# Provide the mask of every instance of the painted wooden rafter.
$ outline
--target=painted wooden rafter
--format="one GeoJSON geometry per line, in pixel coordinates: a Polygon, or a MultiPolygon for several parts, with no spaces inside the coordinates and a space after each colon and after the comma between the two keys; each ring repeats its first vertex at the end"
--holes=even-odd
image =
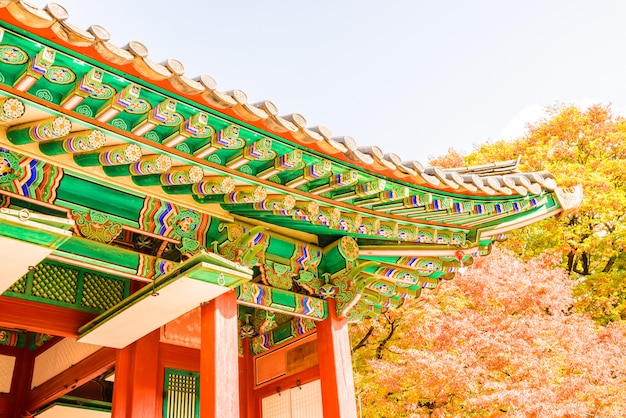
{"type": "MultiPolygon", "coordinates": [[[[104,113],[108,114],[110,109],[119,110],[121,112],[128,112],[135,111],[133,105],[137,105],[137,101],[147,102],[145,99],[140,98],[143,88],[131,83],[124,87],[124,94],[119,94],[110,99],[106,105],[98,110],[99,119],[103,122],[106,118],[101,117],[104,113]],[[118,104],[118,109],[114,109],[116,104],[118,104]]],[[[178,105],[175,100],[165,98],[158,103],[151,106],[153,110],[148,112],[148,116],[133,124],[132,132],[144,134],[136,130],[138,126],[142,127],[147,124],[153,127],[164,123],[160,122],[166,120],[173,123],[172,120],[179,120],[173,116],[178,114],[173,110],[176,110],[178,105]]],[[[230,157],[223,163],[228,167],[237,169],[242,167],[241,164],[242,159],[250,162],[262,160],[273,154],[272,145],[264,151],[256,145],[263,144],[267,145],[271,143],[257,138],[248,144],[247,140],[243,151],[233,157],[230,157]]],[[[361,184],[358,188],[352,191],[353,195],[348,191],[342,191],[337,194],[329,194],[325,197],[354,200],[346,196],[352,196],[357,197],[370,192],[372,181],[379,182],[383,179],[375,179],[367,181],[360,180],[361,184]]],[[[377,150],[373,148],[366,150],[364,149],[359,152],[373,155],[373,161],[389,170],[392,164],[388,165],[382,155],[378,155],[377,150]]],[[[397,190],[399,185],[390,183],[389,186],[389,191],[397,190]]],[[[259,174],[258,168],[255,166],[250,168],[252,174],[259,174]]],[[[56,52],[55,57],[62,61],[63,54],[56,52]]],[[[289,154],[282,151],[274,158],[278,158],[289,154]]],[[[106,73],[102,69],[98,69],[103,75],[103,86],[106,73]]],[[[88,72],[79,80],[83,80],[86,76],[91,75],[93,79],[93,74],[88,72]]],[[[237,131],[246,131],[248,130],[237,126],[237,131]]],[[[322,140],[326,137],[321,134],[317,134],[322,140]]],[[[177,128],[184,122],[181,120],[176,127],[177,128]]],[[[286,168],[275,163],[276,167],[286,168]]],[[[415,170],[408,166],[407,171],[415,170]]],[[[200,114],[200,112],[196,112],[191,116],[200,114]]],[[[191,120],[190,117],[185,120],[191,120]]],[[[283,148],[285,144],[281,143],[283,148]]],[[[249,163],[243,163],[245,166],[249,163]]],[[[292,169],[295,167],[287,167],[292,169]]],[[[311,188],[307,186],[307,190],[311,188]]],[[[321,129],[320,132],[325,132],[321,129]]],[[[300,120],[296,118],[293,120],[300,120]]]]}
{"type": "MultiPolygon", "coordinates": [[[[138,55],[130,61],[128,57],[123,57],[114,51],[120,52],[106,43],[99,45],[101,35],[107,33],[102,28],[92,27],[93,33],[98,35],[90,41],[86,38],[78,36],[80,45],[94,48],[101,57],[115,65],[132,63],[140,79],[157,80],[168,79],[175,92],[187,95],[199,94],[210,105],[220,109],[226,108],[242,119],[250,122],[261,121],[269,128],[281,133],[286,133],[302,145],[312,147],[326,154],[347,157],[354,153],[357,161],[373,165],[381,172],[388,172],[399,178],[420,175],[427,179],[426,184],[436,185],[442,182],[428,173],[415,161],[404,163],[394,154],[383,154],[378,147],[358,147],[350,137],[334,137],[326,127],[307,128],[305,119],[301,115],[296,114],[280,117],[274,105],[268,101],[255,105],[248,104],[244,93],[237,90],[228,95],[215,90],[215,82],[209,76],[202,76],[196,82],[181,76],[182,66],[176,61],[175,72],[169,71],[167,67],[152,62],[145,64],[147,49],[136,41],[127,47],[138,55]]],[[[8,7],[9,14],[25,15],[18,6],[8,7]]],[[[61,38],[72,44],[74,40],[64,34],[61,38]]],[[[460,189],[472,189],[461,182],[460,189]]],[[[63,11],[62,15],[67,19],[67,13],[63,11]]],[[[453,189],[458,186],[446,186],[453,189]]]]}
{"type": "MultiPolygon", "coordinates": [[[[407,256],[401,256],[401,251],[394,253],[392,248],[382,247],[385,253],[360,259],[354,266],[347,265],[345,269],[334,274],[331,280],[334,296],[337,300],[338,315],[347,317],[352,321],[358,321],[367,316],[377,316],[383,308],[398,307],[406,298],[417,298],[423,289],[434,289],[441,279],[451,279],[459,269],[472,265],[475,256],[484,255],[474,249],[446,248],[424,250],[421,256],[419,247],[406,251],[407,256]]],[[[359,249],[359,255],[372,254],[375,250],[371,248],[359,249]]]]}
{"type": "Polygon", "coordinates": [[[305,318],[299,317],[294,319],[294,321],[282,325],[267,332],[252,336],[250,339],[250,350],[253,355],[256,355],[271,349],[277,345],[282,344],[290,340],[312,332],[315,328],[316,321],[305,318]]]}
{"type": "MultiPolygon", "coordinates": [[[[203,204],[212,203],[238,204],[264,200],[264,196],[258,192],[249,195],[238,193],[221,193],[223,198],[218,198],[220,193],[215,194],[201,195],[202,191],[220,192],[224,189],[202,187],[206,182],[199,181],[201,168],[197,166],[175,167],[169,170],[173,162],[166,155],[145,155],[135,143],[124,146],[111,146],[98,150],[100,144],[92,146],[98,151],[94,152],[88,147],[73,147],[72,143],[87,142],[84,135],[73,134],[64,139],[63,135],[51,138],[31,138],[30,133],[30,126],[46,126],[56,120],[47,120],[32,122],[22,127],[11,128],[8,134],[12,142],[19,144],[27,142],[37,142],[40,148],[43,146],[47,153],[56,155],[61,152],[69,150],[73,152],[75,161],[84,166],[100,165],[109,177],[127,176],[132,178],[134,183],[143,186],[161,185],[166,192],[178,194],[191,192],[194,196],[195,201],[203,204]],[[187,188],[180,188],[176,186],[187,186],[187,188]]],[[[454,202],[446,197],[444,206],[437,200],[430,197],[425,201],[423,196],[416,200],[406,196],[406,187],[398,190],[402,190],[399,195],[397,190],[383,191],[378,190],[384,182],[375,182],[356,187],[351,191],[345,191],[333,197],[340,201],[349,196],[376,196],[368,198],[361,197],[357,206],[369,206],[369,203],[379,202],[399,198],[399,201],[424,204],[416,209],[427,216],[428,204],[434,210],[446,209],[453,213],[449,217],[471,206],[454,202]],[[371,199],[367,205],[363,204],[364,199],[371,199]]],[[[272,213],[278,216],[287,216],[293,219],[312,223],[319,219],[315,211],[304,216],[298,216],[303,212],[296,209],[296,211],[277,210],[272,213]]],[[[360,224],[355,224],[346,230],[383,237],[406,239],[405,235],[400,236],[386,233],[381,235],[380,231],[373,228],[359,228],[360,224]]],[[[525,205],[509,205],[509,210],[517,210],[525,205]]],[[[70,120],[64,119],[62,125],[70,124],[70,120]]],[[[311,208],[316,202],[309,202],[307,207],[311,208]]],[[[347,229],[339,226],[337,230],[347,229]]],[[[88,133],[100,132],[92,130],[88,133]]],[[[249,190],[264,190],[258,188],[249,190]]],[[[356,217],[355,221],[363,218],[356,217]]],[[[205,178],[210,181],[212,177],[205,178]]],[[[401,209],[391,209],[397,211],[401,209]]],[[[351,218],[348,214],[347,219],[351,218]]]]}
{"type": "Polygon", "coordinates": [[[280,312],[286,312],[298,317],[308,318],[314,320],[322,320],[326,318],[328,314],[326,301],[322,299],[260,284],[248,282],[242,285],[236,289],[239,304],[255,308],[280,312]]]}
{"type": "MultiPolygon", "coordinates": [[[[237,239],[237,242],[232,244],[235,251],[246,257],[239,260],[245,265],[253,265],[265,259],[264,251],[267,249],[267,242],[270,238],[268,234],[265,244],[258,246],[255,244],[247,249],[248,243],[257,242],[263,229],[262,227],[256,232],[247,233],[243,235],[244,242],[241,237],[237,239]],[[260,260],[256,255],[260,253],[264,255],[260,260]]],[[[390,288],[398,283],[385,283],[386,278],[382,277],[377,280],[374,278],[368,281],[361,281],[366,284],[357,286],[354,292],[363,296],[363,302],[367,301],[367,305],[377,305],[380,307],[397,305],[399,299],[393,295],[389,296],[382,295],[376,296],[382,292],[372,291],[372,283],[385,285],[390,288]]],[[[143,277],[138,275],[131,277],[134,274],[139,273],[117,268],[111,270],[111,264],[104,264],[100,261],[94,260],[89,260],[92,256],[82,255],[77,254],[68,258],[68,252],[61,249],[53,256],[62,261],[69,261],[75,264],[79,263],[85,267],[95,268],[94,266],[102,271],[111,273],[117,270],[117,273],[132,278],[143,280],[143,277]]],[[[440,230],[422,230],[419,240],[426,244],[437,242],[441,244],[454,244],[454,239],[456,239],[456,245],[463,243],[462,239],[455,238],[453,233],[440,230]]],[[[397,293],[403,297],[417,296],[416,289],[412,289],[404,290],[399,288],[397,293]]],[[[425,279],[421,287],[431,287],[437,284],[437,279],[425,279]]],[[[439,256],[445,256],[445,251],[439,250],[435,250],[432,255],[439,256]]],[[[111,252],[104,244],[102,247],[103,254],[111,252]]],[[[348,300],[346,306],[355,306],[355,303],[348,300]]],[[[375,228],[380,227],[380,223],[375,223],[371,226],[375,228]]],[[[77,245],[72,245],[73,248],[82,248],[85,246],[77,245]]],[[[439,268],[432,271],[444,274],[439,268]]],[[[414,252],[415,248],[407,249],[408,253],[414,252]]],[[[93,248],[95,244],[91,243],[88,247],[93,248]]],[[[382,247],[384,251],[389,249],[389,247],[382,247]]],[[[356,221],[358,218],[347,218],[356,221]]],[[[316,292],[321,290],[321,288],[316,288],[316,292]]],[[[362,219],[357,222],[363,224],[362,219]]],[[[436,264],[437,260],[433,260],[433,264],[436,264]]],[[[428,251],[434,251],[430,247],[428,251]]],[[[415,234],[420,233],[419,229],[415,234]]],[[[346,313],[345,309],[341,312],[346,313]]],[[[81,240],[77,238],[73,240],[81,240]]]]}

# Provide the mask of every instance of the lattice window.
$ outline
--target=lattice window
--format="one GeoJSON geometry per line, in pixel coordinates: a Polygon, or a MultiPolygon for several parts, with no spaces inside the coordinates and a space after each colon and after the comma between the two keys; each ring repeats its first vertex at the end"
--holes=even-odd
{"type": "Polygon", "coordinates": [[[163,412],[164,418],[199,418],[200,414],[199,401],[200,401],[199,380],[199,373],[192,372],[174,369],[165,369],[163,412]]]}
{"type": "Polygon", "coordinates": [[[319,380],[317,380],[298,387],[291,390],[292,418],[322,418],[323,414],[322,403],[321,384],[319,380]]]}
{"type": "Polygon", "coordinates": [[[275,394],[262,399],[262,418],[291,418],[291,399],[289,391],[286,393],[275,394]]]}
{"type": "Polygon", "coordinates": [[[262,418],[322,418],[323,414],[320,379],[315,381],[289,389],[284,390],[276,394],[266,397],[262,399],[262,418]]]}
{"type": "Polygon", "coordinates": [[[114,306],[125,298],[129,293],[129,280],[122,278],[85,271],[54,262],[43,262],[30,270],[9,288],[7,290],[12,296],[64,306],[70,305],[75,308],[95,312],[103,312],[114,306]]]}
{"type": "Polygon", "coordinates": [[[101,310],[106,310],[117,304],[124,298],[125,282],[121,280],[116,280],[93,274],[85,273],[83,281],[83,289],[81,305],[86,307],[95,308],[101,310]]]}
{"type": "Polygon", "coordinates": [[[26,276],[23,276],[16,282],[10,287],[8,289],[9,292],[12,292],[22,294],[26,294],[27,282],[26,276]]]}
{"type": "Polygon", "coordinates": [[[59,301],[72,304],[76,303],[77,298],[79,271],[50,264],[40,263],[34,270],[33,275],[32,290],[31,292],[32,296],[59,301]]]}

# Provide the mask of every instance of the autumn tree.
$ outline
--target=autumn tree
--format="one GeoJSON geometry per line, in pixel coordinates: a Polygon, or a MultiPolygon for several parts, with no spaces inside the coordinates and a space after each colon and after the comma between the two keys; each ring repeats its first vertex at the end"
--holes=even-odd
{"type": "Polygon", "coordinates": [[[363,417],[455,417],[464,416],[487,417],[626,417],[626,323],[615,323],[599,328],[587,314],[573,312],[572,282],[563,269],[554,266],[554,260],[544,256],[524,262],[507,250],[496,249],[489,257],[478,260],[468,271],[449,282],[442,283],[436,291],[423,292],[421,299],[406,302],[405,306],[381,318],[370,332],[371,324],[361,324],[352,330],[357,394],[363,417]],[[400,315],[403,319],[395,322],[394,333],[381,349],[380,342],[389,336],[390,324],[400,315]],[[371,338],[361,339],[368,332],[371,338]]]}
{"type": "MultiPolygon", "coordinates": [[[[578,212],[563,219],[550,219],[514,233],[507,245],[520,255],[534,256],[545,251],[555,252],[563,255],[563,263],[573,279],[580,279],[580,283],[576,290],[578,308],[591,312],[600,323],[626,319],[626,280],[623,280],[626,269],[626,228],[624,222],[626,206],[626,119],[613,113],[610,106],[595,105],[583,110],[574,106],[556,106],[548,109],[545,118],[529,127],[526,135],[512,141],[499,141],[482,145],[464,158],[464,165],[474,165],[522,157],[520,167],[521,171],[550,171],[561,188],[582,184],[585,198],[578,212]]],[[[446,155],[434,160],[432,164],[449,165],[458,162],[458,153],[453,150],[446,155]]]]}

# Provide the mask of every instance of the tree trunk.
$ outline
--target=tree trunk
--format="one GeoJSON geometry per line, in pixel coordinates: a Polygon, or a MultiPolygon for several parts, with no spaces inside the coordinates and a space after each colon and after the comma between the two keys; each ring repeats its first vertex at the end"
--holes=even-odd
{"type": "Polygon", "coordinates": [[[581,275],[586,276],[587,276],[591,274],[590,269],[590,256],[588,252],[584,251],[581,255],[579,260],[578,258],[574,264],[573,271],[581,275]],[[582,268],[578,268],[579,265],[582,265],[582,268]]]}
{"type": "Polygon", "coordinates": [[[567,263],[567,267],[568,275],[570,275],[574,271],[574,267],[576,262],[576,255],[574,251],[570,250],[567,257],[568,259],[567,263]]]}

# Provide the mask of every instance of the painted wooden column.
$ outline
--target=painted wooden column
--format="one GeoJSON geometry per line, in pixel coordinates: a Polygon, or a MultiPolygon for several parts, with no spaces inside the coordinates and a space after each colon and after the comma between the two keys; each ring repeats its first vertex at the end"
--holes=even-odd
{"type": "Polygon", "coordinates": [[[152,418],[163,415],[157,410],[157,397],[162,396],[161,386],[158,381],[159,329],[118,351],[115,372],[115,380],[112,403],[112,418],[152,418]]]}
{"type": "Polygon", "coordinates": [[[253,356],[250,350],[250,338],[245,338],[242,340],[243,350],[243,356],[240,360],[240,368],[239,372],[240,380],[240,418],[255,418],[256,415],[254,397],[254,376],[255,374],[253,356]]]}
{"type": "Polygon", "coordinates": [[[229,290],[201,307],[201,347],[200,370],[200,410],[202,418],[238,417],[240,414],[239,389],[238,326],[236,294],[234,290],[229,290]]]}
{"type": "Polygon", "coordinates": [[[15,367],[13,373],[10,393],[0,399],[0,417],[15,418],[27,417],[30,416],[26,408],[26,402],[29,394],[33,371],[34,356],[27,346],[22,348],[12,347],[8,347],[4,350],[0,351],[0,354],[14,356],[15,358],[15,367]]]}
{"type": "Polygon", "coordinates": [[[348,332],[347,320],[343,318],[337,318],[334,298],[327,299],[329,315],[327,319],[317,323],[318,353],[324,418],[356,418],[357,416],[355,392],[351,358],[351,350],[348,332]]]}

